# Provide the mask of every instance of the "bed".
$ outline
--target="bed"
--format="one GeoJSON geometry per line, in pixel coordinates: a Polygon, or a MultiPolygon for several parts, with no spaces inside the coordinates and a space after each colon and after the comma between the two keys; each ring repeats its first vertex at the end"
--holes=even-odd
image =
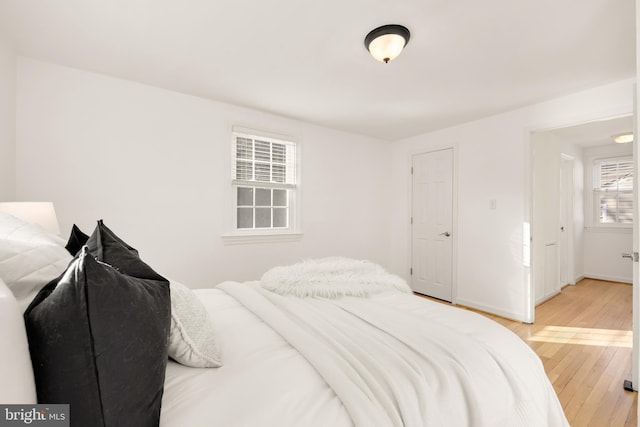
{"type": "Polygon", "coordinates": [[[163,278],[140,259],[140,254],[100,221],[90,236],[74,227],[68,239],[50,235],[36,226],[0,213],[0,317],[1,325],[0,404],[70,403],[71,426],[153,426],[294,427],[481,426],[568,426],[563,410],[536,354],[512,332],[481,315],[414,296],[404,281],[371,262],[338,257],[313,259],[271,269],[258,282],[225,282],[211,288],[192,290],[177,281],[163,278]]]}

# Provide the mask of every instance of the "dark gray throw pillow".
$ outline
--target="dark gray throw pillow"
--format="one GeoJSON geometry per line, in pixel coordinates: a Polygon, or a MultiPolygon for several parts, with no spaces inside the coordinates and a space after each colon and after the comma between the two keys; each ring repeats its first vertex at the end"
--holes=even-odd
{"type": "Polygon", "coordinates": [[[103,220],[99,220],[95,229],[86,242],[90,253],[100,261],[106,262],[125,274],[137,277],[164,280],[162,276],[158,275],[155,271],[140,259],[138,251],[125,242],[104,224],[103,220]]]}
{"type": "Polygon", "coordinates": [[[70,235],[65,248],[72,256],[76,256],[80,250],[86,243],[89,238],[90,237],[83,232],[74,224],[71,231],[70,235]]]}
{"type": "Polygon", "coordinates": [[[167,358],[167,341],[170,325],[170,306],[169,283],[151,269],[152,277],[143,278],[126,275],[109,265],[96,260],[85,246],[63,275],[43,288],[25,312],[25,319],[39,403],[70,403],[71,427],[158,426],[167,358]]]}

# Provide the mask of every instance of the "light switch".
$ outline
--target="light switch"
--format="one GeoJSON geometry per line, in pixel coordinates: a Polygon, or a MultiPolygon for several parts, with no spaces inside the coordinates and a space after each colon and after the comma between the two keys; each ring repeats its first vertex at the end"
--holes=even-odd
{"type": "Polygon", "coordinates": [[[491,210],[495,210],[496,209],[497,203],[496,199],[490,199],[489,203],[489,207],[491,210]]]}

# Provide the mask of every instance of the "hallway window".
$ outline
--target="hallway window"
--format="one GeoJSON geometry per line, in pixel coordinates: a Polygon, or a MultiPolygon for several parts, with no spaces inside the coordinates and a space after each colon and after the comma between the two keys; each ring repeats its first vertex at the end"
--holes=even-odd
{"type": "Polygon", "coordinates": [[[606,159],[599,159],[594,162],[594,195],[593,199],[594,205],[594,219],[597,219],[598,223],[610,225],[615,224],[626,224],[631,225],[633,222],[633,164],[631,156],[622,158],[606,159]]]}

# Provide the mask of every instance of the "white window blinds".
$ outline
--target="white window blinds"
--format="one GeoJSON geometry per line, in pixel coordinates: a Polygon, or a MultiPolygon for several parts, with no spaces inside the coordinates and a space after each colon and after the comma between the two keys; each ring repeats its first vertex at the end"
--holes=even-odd
{"type": "Polygon", "coordinates": [[[239,133],[234,133],[233,145],[232,178],[236,184],[245,183],[258,183],[271,187],[273,183],[278,187],[287,186],[285,187],[295,186],[295,158],[295,143],[291,142],[239,133]]]}
{"type": "Polygon", "coordinates": [[[595,218],[599,218],[599,224],[633,224],[633,163],[631,158],[621,158],[619,159],[606,159],[594,161],[594,202],[595,218]]]}

